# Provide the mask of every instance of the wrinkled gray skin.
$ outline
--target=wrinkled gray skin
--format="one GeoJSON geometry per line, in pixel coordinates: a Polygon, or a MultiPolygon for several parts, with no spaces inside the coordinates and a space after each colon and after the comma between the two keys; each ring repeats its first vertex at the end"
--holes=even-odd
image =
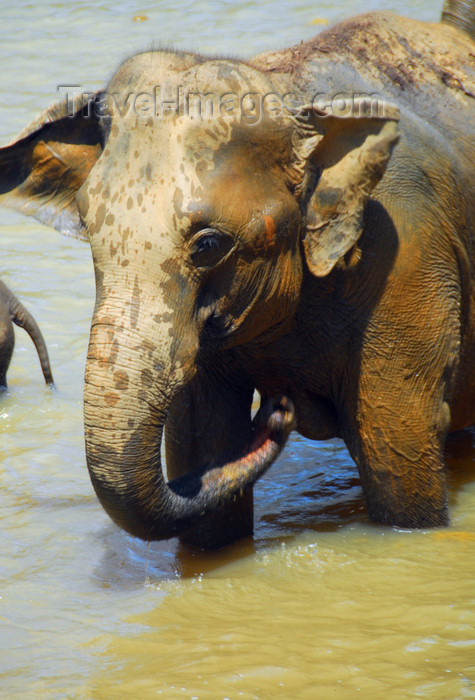
{"type": "MultiPolygon", "coordinates": [[[[63,104],[50,109],[0,152],[2,201],[66,231],[87,237],[93,253],[97,293],[86,368],[85,415],[87,461],[95,491],[112,519],[131,533],[149,540],[178,536],[200,546],[215,547],[252,533],[252,483],[270,466],[293,428],[312,440],[343,437],[357,465],[371,519],[404,527],[439,526],[449,522],[443,453],[446,432],[475,422],[475,334],[473,244],[475,213],[475,43],[448,11],[446,24],[427,25],[385,13],[368,14],[338,25],[305,44],[244,62],[177,52],[148,52],[126,60],[92,106],[78,105],[71,116],[63,104]],[[172,105],[178,92],[229,97],[210,114],[172,105]],[[250,109],[248,95],[293,95],[284,109],[250,109]],[[335,93],[377,95],[377,108],[355,98],[348,110],[329,101],[335,93]],[[249,418],[254,389],[260,391],[262,406],[254,422],[249,418]],[[150,107],[158,85],[169,109],[150,107]],[[162,471],[160,456],[164,432],[167,478],[162,471]]],[[[473,27],[474,2],[466,3],[463,27],[473,27]]]]}
{"type": "Polygon", "coordinates": [[[52,385],[54,381],[51,370],[45,341],[37,324],[33,317],[4,283],[0,280],[0,389],[5,389],[7,385],[6,376],[13,352],[14,346],[14,336],[13,323],[26,330],[36,347],[46,384],[52,385]]]}

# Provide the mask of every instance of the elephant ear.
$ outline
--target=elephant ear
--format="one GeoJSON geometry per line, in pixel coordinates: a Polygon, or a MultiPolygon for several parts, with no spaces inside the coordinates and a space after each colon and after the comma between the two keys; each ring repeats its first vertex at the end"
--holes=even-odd
{"type": "Polygon", "coordinates": [[[71,109],[67,99],[50,107],[21,132],[17,138],[4,148],[0,148],[0,204],[29,215],[65,234],[87,239],[75,202],[76,193],[102,152],[104,141],[103,119],[99,116],[98,102],[102,93],[96,93],[92,97],[84,95],[71,109]]]}
{"type": "Polygon", "coordinates": [[[295,163],[294,176],[295,189],[306,215],[307,224],[304,233],[303,245],[308,267],[314,275],[319,277],[327,275],[357,241],[362,232],[364,207],[373,190],[383,176],[394,145],[398,139],[399,112],[396,106],[386,103],[378,102],[378,116],[373,114],[375,104],[355,100],[350,115],[323,112],[312,107],[300,110],[297,120],[294,142],[295,163]]]}

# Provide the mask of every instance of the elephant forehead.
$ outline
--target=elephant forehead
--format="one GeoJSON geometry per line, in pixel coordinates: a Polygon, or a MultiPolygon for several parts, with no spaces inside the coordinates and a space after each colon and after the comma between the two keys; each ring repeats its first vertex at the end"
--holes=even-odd
{"type": "Polygon", "coordinates": [[[118,222],[140,235],[158,229],[175,230],[181,234],[186,223],[182,219],[202,209],[205,196],[203,185],[203,175],[214,170],[216,166],[216,156],[223,144],[231,140],[232,130],[230,125],[212,120],[203,120],[198,124],[182,116],[174,120],[144,120],[139,119],[119,121],[112,125],[110,136],[102,156],[88,178],[85,189],[88,197],[81,196],[87,205],[90,229],[93,234],[107,227],[118,233],[118,222]]]}
{"type": "Polygon", "coordinates": [[[188,97],[205,96],[216,98],[232,95],[237,97],[255,93],[268,94],[276,89],[269,74],[240,61],[226,58],[212,58],[206,59],[201,55],[178,53],[167,51],[150,51],[133,56],[122,64],[108,85],[107,92],[117,108],[132,103],[143,106],[147,103],[153,105],[155,113],[159,113],[163,108],[177,107],[182,110],[187,103],[188,97]]]}
{"type": "MultiPolygon", "coordinates": [[[[85,187],[84,201],[90,234],[95,237],[95,245],[105,246],[114,258],[120,250],[124,256],[132,250],[153,249],[170,252],[182,242],[193,222],[210,218],[233,218],[229,223],[239,225],[263,209],[265,201],[273,194],[276,182],[276,158],[284,159],[289,146],[281,128],[274,128],[276,124],[244,125],[237,119],[173,114],[144,119],[137,115],[125,114],[114,119],[103,154],[91,172],[85,187]]],[[[122,258],[120,264],[127,264],[122,258]]]]}
{"type": "Polygon", "coordinates": [[[114,122],[111,129],[111,135],[104,153],[104,159],[111,157],[111,167],[120,166],[119,175],[132,172],[138,181],[159,184],[174,182],[178,171],[186,174],[188,178],[199,172],[213,169],[216,154],[224,144],[228,143],[233,139],[234,127],[232,120],[197,117],[186,115],[163,115],[145,120],[139,117],[114,122]]]}

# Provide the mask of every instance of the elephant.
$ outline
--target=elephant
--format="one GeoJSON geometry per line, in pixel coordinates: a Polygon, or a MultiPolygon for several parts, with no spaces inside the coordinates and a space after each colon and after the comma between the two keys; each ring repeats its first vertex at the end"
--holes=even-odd
{"type": "Polygon", "coordinates": [[[293,429],[309,440],[343,439],[358,470],[370,520],[404,528],[443,527],[450,523],[443,449],[447,434],[475,423],[475,64],[475,2],[446,1],[440,23],[424,23],[387,12],[368,13],[330,27],[308,42],[242,60],[183,51],[155,50],[135,54],[122,63],[105,88],[91,94],[75,94],[50,107],[0,152],[0,201],[64,232],[89,240],[95,272],[96,294],[85,372],[84,415],[87,465],[95,492],[112,520],[132,535],[151,541],[178,536],[183,543],[203,548],[221,547],[253,533],[253,485],[275,460],[293,429]],[[260,410],[252,417],[255,392],[260,396],[260,410]]]}
{"type": "Polygon", "coordinates": [[[42,334],[35,320],[31,314],[5,284],[0,279],[0,389],[7,389],[6,376],[13,352],[14,346],[14,336],[13,323],[20,327],[25,329],[31,338],[37,350],[45,382],[49,385],[53,385],[54,381],[51,369],[46,345],[42,334]]]}

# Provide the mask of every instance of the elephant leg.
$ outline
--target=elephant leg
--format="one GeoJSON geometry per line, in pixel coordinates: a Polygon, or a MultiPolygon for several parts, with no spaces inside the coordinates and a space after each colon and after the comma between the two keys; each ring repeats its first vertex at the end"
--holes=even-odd
{"type": "Polygon", "coordinates": [[[7,386],[6,376],[13,352],[14,344],[14,333],[12,323],[8,311],[0,301],[0,390],[5,389],[7,386]]]}
{"type": "MultiPolygon", "coordinates": [[[[216,465],[225,454],[239,453],[240,447],[249,435],[253,386],[239,377],[234,389],[227,387],[225,383],[215,381],[216,377],[199,376],[194,380],[173,402],[166,424],[165,438],[167,477],[171,480],[205,464],[216,465]]],[[[238,539],[253,535],[253,491],[250,487],[235,498],[234,502],[225,508],[208,513],[198,524],[179,537],[183,543],[206,549],[212,549],[228,545],[238,539]]]]}
{"type": "Polygon", "coordinates": [[[377,522],[403,527],[414,528],[444,526],[449,523],[446,480],[443,451],[451,420],[450,399],[453,390],[455,369],[457,362],[458,334],[450,335],[451,324],[447,321],[445,338],[440,336],[433,340],[422,338],[402,355],[400,343],[387,344],[380,338],[377,350],[363,353],[358,386],[353,394],[353,403],[348,402],[344,412],[349,417],[345,439],[358,468],[370,518],[377,522]],[[382,357],[381,349],[387,347],[398,348],[392,357],[382,357]]]}
{"type": "Polygon", "coordinates": [[[416,528],[448,525],[448,508],[443,449],[450,420],[450,411],[447,403],[442,400],[432,402],[432,406],[413,393],[384,391],[380,384],[376,384],[364,397],[360,397],[358,413],[359,431],[348,442],[351,453],[357,464],[370,518],[377,522],[403,527],[416,528]]]}

